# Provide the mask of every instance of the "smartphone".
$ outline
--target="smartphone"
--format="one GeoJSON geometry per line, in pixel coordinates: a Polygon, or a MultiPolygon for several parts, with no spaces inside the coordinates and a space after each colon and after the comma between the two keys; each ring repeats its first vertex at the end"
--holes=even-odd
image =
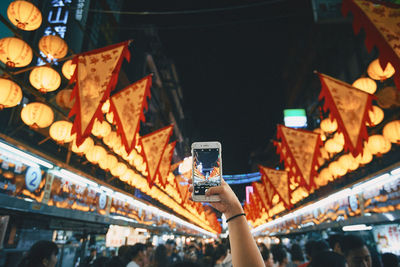
{"type": "Polygon", "coordinates": [[[210,187],[217,186],[221,185],[222,169],[221,148],[221,144],[215,140],[211,142],[196,142],[192,144],[191,149],[193,162],[192,163],[192,170],[193,190],[192,197],[193,201],[202,202],[216,202],[220,201],[219,196],[212,196],[206,197],[205,194],[210,187]]]}

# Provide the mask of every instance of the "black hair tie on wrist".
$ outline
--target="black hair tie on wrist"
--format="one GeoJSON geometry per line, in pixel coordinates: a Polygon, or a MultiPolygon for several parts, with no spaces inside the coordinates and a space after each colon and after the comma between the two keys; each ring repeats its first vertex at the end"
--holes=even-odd
{"type": "Polygon", "coordinates": [[[246,216],[246,214],[244,213],[239,213],[241,214],[237,214],[227,219],[226,222],[227,223],[233,219],[234,219],[240,216],[246,216]]]}

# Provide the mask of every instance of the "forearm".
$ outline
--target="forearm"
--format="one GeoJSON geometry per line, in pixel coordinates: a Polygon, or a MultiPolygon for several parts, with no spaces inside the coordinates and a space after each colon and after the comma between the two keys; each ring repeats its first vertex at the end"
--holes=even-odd
{"type": "Polygon", "coordinates": [[[228,222],[229,236],[230,244],[231,248],[232,258],[233,267],[243,267],[252,266],[256,267],[260,266],[265,266],[261,254],[251,233],[248,225],[245,216],[240,216],[235,218],[228,222]]]}

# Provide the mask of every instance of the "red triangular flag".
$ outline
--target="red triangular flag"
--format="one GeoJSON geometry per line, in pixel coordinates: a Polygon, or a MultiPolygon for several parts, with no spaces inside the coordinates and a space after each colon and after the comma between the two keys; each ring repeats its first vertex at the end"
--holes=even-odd
{"type": "Polygon", "coordinates": [[[147,164],[147,168],[148,174],[147,179],[150,189],[153,185],[154,179],[158,171],[162,155],[168,142],[170,137],[172,134],[173,125],[170,125],[144,136],[140,138],[140,143],[143,149],[142,152],[147,164]]]}
{"type": "Polygon", "coordinates": [[[278,125],[277,134],[278,139],[281,139],[281,156],[285,156],[285,163],[288,162],[288,167],[292,176],[300,178],[299,182],[309,190],[311,189],[314,184],[314,179],[318,174],[316,170],[318,166],[318,161],[317,161],[322,143],[319,134],[314,132],[286,127],[282,125],[278,125]],[[282,153],[285,148],[286,154],[282,153]]]}
{"type": "Polygon", "coordinates": [[[264,174],[261,177],[261,181],[264,186],[265,191],[267,199],[268,204],[271,206],[272,206],[272,202],[274,195],[275,194],[274,189],[268,181],[264,174]]]}
{"type": "Polygon", "coordinates": [[[117,132],[120,136],[128,154],[130,153],[135,146],[135,141],[136,133],[138,133],[140,128],[140,121],[146,121],[143,112],[143,108],[147,109],[147,98],[150,98],[150,89],[152,81],[152,75],[148,75],[142,79],[126,87],[126,88],[110,97],[110,111],[113,112],[117,127],[117,132]]]}
{"type": "Polygon", "coordinates": [[[379,51],[379,59],[382,69],[385,69],[387,64],[390,62],[396,71],[394,75],[394,80],[397,87],[400,91],[400,44],[399,40],[400,24],[400,5],[392,3],[388,1],[379,1],[379,5],[375,4],[374,1],[356,0],[344,0],[342,6],[342,12],[345,17],[350,10],[353,14],[353,28],[356,35],[362,27],[365,31],[366,35],[365,43],[369,53],[375,45],[379,51]]]}
{"type": "Polygon", "coordinates": [[[325,98],[324,109],[326,112],[329,108],[332,117],[336,119],[338,123],[338,132],[343,133],[345,140],[344,149],[351,152],[355,156],[363,152],[363,142],[368,139],[368,135],[367,131],[366,122],[371,123],[368,112],[372,110],[372,101],[374,96],[351,86],[344,82],[323,74],[318,74],[320,78],[322,87],[319,99],[325,98]]]}
{"type": "Polygon", "coordinates": [[[288,174],[286,171],[276,170],[271,168],[267,168],[262,166],[258,166],[261,172],[265,177],[270,184],[274,187],[275,193],[277,193],[282,201],[286,208],[290,208],[291,204],[290,200],[291,198],[290,191],[288,174]]]}
{"type": "Polygon", "coordinates": [[[173,142],[168,144],[165,149],[162,156],[159,168],[159,181],[162,187],[166,188],[165,187],[167,183],[167,178],[169,174],[171,165],[171,162],[174,150],[176,143],[176,141],[173,142]]]}
{"type": "Polygon", "coordinates": [[[266,190],[264,187],[263,183],[253,182],[252,185],[254,189],[255,193],[261,201],[262,205],[265,209],[267,211],[269,210],[270,204],[268,200],[268,198],[266,190]]]}
{"type": "Polygon", "coordinates": [[[111,91],[115,88],[118,78],[119,71],[124,58],[130,61],[130,54],[128,48],[129,41],[76,55],[73,59],[73,64],[76,64],[76,69],[70,81],[76,83],[70,98],[75,98],[75,102],[73,107],[70,112],[69,117],[76,115],[72,129],[72,133],[76,133],[76,145],[81,145],[86,138],[90,135],[95,119],[103,120],[103,115],[101,111],[102,104],[108,99],[111,91]]]}

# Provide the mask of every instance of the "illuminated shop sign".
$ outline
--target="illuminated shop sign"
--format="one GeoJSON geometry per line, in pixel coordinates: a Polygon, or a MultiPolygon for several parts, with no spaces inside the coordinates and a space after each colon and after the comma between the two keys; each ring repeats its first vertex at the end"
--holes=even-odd
{"type": "MultiPolygon", "coordinates": [[[[58,35],[64,39],[67,28],[67,24],[69,16],[69,6],[73,0],[51,0],[51,7],[47,17],[48,23],[52,26],[47,26],[44,31],[44,36],[51,35],[58,35]]],[[[37,65],[43,65],[47,63],[42,60],[42,58],[38,58],[37,65]]],[[[40,51],[41,56],[46,59],[46,55],[40,51]]],[[[52,60],[47,58],[48,62],[52,62],[52,60]]]]}

